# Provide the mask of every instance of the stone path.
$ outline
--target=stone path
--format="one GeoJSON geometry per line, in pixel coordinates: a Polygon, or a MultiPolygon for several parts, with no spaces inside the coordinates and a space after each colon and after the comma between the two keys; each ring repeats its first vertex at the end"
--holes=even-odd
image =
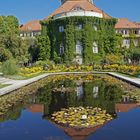
{"type": "Polygon", "coordinates": [[[1,84],[12,84],[8,86],[0,89],[0,96],[3,95],[7,94],[24,86],[28,85],[44,78],[48,76],[54,75],[71,74],[83,74],[87,73],[88,74],[93,72],[62,72],[58,73],[49,73],[43,74],[33,78],[26,80],[13,80],[0,77],[2,78],[0,78],[1,84]]]}
{"type": "Polygon", "coordinates": [[[0,89],[0,96],[3,95],[7,94],[13,91],[22,87],[30,84],[44,78],[48,76],[54,75],[71,74],[93,74],[91,73],[97,74],[95,73],[102,74],[107,74],[117,78],[123,80],[132,84],[138,87],[140,87],[140,78],[131,78],[118,74],[111,72],[62,72],[58,73],[49,73],[43,74],[39,76],[26,80],[14,80],[8,79],[1,77],[0,78],[0,84],[12,84],[8,86],[0,89]]]}
{"type": "Polygon", "coordinates": [[[108,74],[112,76],[125,81],[129,83],[138,87],[140,87],[140,78],[132,78],[128,77],[118,74],[112,72],[108,72],[108,74]]]}
{"type": "Polygon", "coordinates": [[[0,84],[16,84],[14,83],[18,82],[22,80],[14,80],[2,77],[1,75],[0,78],[0,84]]]}

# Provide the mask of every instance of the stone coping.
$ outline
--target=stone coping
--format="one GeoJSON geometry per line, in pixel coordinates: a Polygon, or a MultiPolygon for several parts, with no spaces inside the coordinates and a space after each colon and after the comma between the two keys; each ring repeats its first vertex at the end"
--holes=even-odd
{"type": "Polygon", "coordinates": [[[121,75],[113,72],[108,72],[107,74],[114,77],[129,83],[135,86],[140,88],[140,78],[132,78],[121,75]]]}
{"type": "Polygon", "coordinates": [[[16,90],[28,85],[38,81],[46,77],[53,75],[57,75],[72,74],[107,74],[114,77],[122,80],[134,85],[138,87],[140,87],[140,79],[136,78],[131,78],[124,76],[111,72],[60,72],[58,73],[47,73],[37,76],[36,77],[25,80],[16,80],[14,84],[11,85],[0,89],[0,96],[4,95],[16,90]]]}

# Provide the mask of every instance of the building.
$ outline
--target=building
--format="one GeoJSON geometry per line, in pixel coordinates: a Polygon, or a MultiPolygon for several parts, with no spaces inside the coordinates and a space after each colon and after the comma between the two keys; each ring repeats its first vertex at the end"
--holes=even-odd
{"type": "Polygon", "coordinates": [[[51,43],[51,59],[55,61],[56,62],[71,62],[80,64],[85,63],[85,64],[92,63],[95,58],[96,57],[97,57],[104,51],[102,45],[103,45],[99,39],[102,35],[97,31],[99,30],[103,31],[107,33],[106,31],[112,30],[112,32],[113,32],[116,21],[116,20],[97,7],[95,5],[92,0],[62,0],[61,2],[61,6],[52,13],[41,22],[42,26],[42,31],[43,35],[48,35],[50,39],[51,43]],[[89,44],[87,44],[89,37],[89,35],[91,35],[90,37],[92,37],[89,44]],[[85,31],[88,30],[86,35],[84,35],[84,31],[85,31]]]}
{"type": "Polygon", "coordinates": [[[39,20],[33,20],[25,24],[20,26],[20,36],[24,38],[27,37],[34,37],[38,35],[41,35],[41,25],[39,20]]]}
{"type": "Polygon", "coordinates": [[[129,21],[127,18],[120,18],[115,26],[116,32],[117,33],[121,34],[123,38],[122,47],[127,47],[128,49],[131,45],[135,46],[139,46],[140,42],[140,23],[134,22],[129,21]]]}
{"type": "MultiPolygon", "coordinates": [[[[96,6],[92,0],[61,0],[61,6],[41,21],[31,21],[21,27],[21,32],[20,37],[33,37],[41,34],[41,30],[43,36],[49,36],[51,44],[51,59],[58,63],[65,62],[74,62],[79,64],[86,63],[84,64],[95,63],[98,58],[103,57],[102,54],[107,54],[105,49],[107,40],[103,39],[111,32],[112,36],[110,38],[113,36],[114,32],[113,32],[115,27],[116,33],[121,34],[123,38],[121,46],[128,48],[131,46],[140,46],[140,23],[132,22],[125,18],[115,19],[110,16],[102,10],[96,6]],[[103,33],[105,37],[102,36],[103,33]]],[[[108,44],[114,44],[109,40],[113,40],[108,38],[108,44]]],[[[112,45],[109,46],[112,47],[112,45]]]]}
{"type": "Polygon", "coordinates": [[[61,0],[61,6],[52,13],[52,14],[45,18],[45,20],[49,20],[47,19],[51,17],[54,19],[62,18],[66,17],[77,16],[89,16],[93,17],[106,18],[111,18],[111,16],[110,16],[104,12],[104,11],[100,9],[95,6],[92,0],[61,0]]]}

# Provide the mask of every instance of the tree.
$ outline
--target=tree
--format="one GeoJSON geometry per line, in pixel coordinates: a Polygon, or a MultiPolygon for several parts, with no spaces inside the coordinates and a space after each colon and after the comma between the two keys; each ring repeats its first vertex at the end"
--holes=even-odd
{"type": "Polygon", "coordinates": [[[2,46],[0,46],[0,62],[3,62],[13,57],[12,56],[12,55],[10,51],[2,46]]]}
{"type": "Polygon", "coordinates": [[[38,36],[37,39],[37,46],[39,49],[39,56],[38,60],[46,60],[50,59],[50,47],[51,49],[50,45],[50,41],[48,36],[38,36]]]}
{"type": "Polygon", "coordinates": [[[18,36],[19,30],[19,23],[17,18],[13,16],[0,16],[0,34],[5,34],[10,35],[17,34],[18,36]]]}
{"type": "Polygon", "coordinates": [[[137,65],[140,64],[140,48],[134,48],[132,49],[131,49],[128,55],[128,58],[130,58],[133,65],[137,65]]]}

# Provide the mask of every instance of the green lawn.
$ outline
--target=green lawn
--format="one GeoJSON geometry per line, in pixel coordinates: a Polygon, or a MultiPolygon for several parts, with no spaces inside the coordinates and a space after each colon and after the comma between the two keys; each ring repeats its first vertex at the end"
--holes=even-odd
{"type": "Polygon", "coordinates": [[[0,84],[0,89],[4,87],[9,86],[9,84],[0,84]]]}

